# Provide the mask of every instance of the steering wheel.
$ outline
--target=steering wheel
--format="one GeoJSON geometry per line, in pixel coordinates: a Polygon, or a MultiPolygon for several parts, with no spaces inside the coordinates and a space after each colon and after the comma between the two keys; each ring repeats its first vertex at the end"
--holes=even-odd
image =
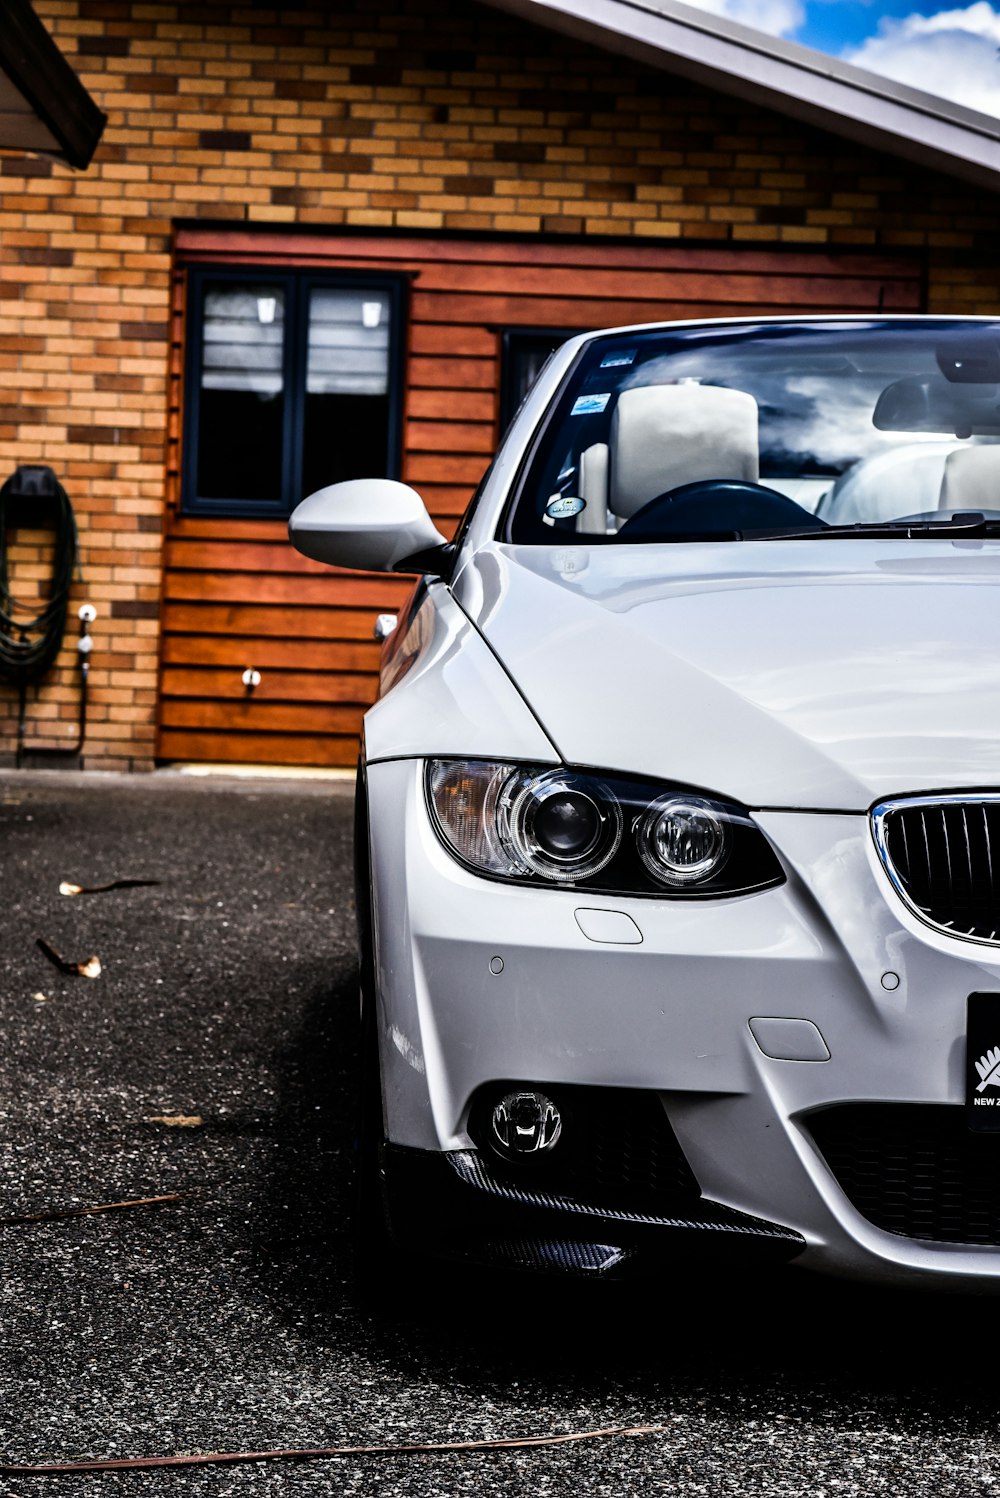
{"type": "Polygon", "coordinates": [[[666,491],[644,505],[627,520],[618,533],[618,538],[630,541],[669,539],[672,535],[695,532],[710,535],[714,532],[778,529],[826,529],[825,522],[778,491],[757,483],[743,480],[712,479],[693,482],[666,491]]]}

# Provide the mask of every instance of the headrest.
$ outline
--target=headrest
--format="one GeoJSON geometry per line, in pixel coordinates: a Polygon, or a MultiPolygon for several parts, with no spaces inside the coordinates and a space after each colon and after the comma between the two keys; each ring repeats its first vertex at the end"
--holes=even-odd
{"type": "Polygon", "coordinates": [[[619,397],[610,428],[611,467],[609,507],[615,515],[628,519],[652,499],[680,485],[708,479],[759,480],[757,401],[745,391],[694,384],[654,385],[625,390],[619,397]]]}
{"type": "Polygon", "coordinates": [[[939,507],[945,461],[955,449],[955,443],[924,442],[902,444],[860,460],[849,467],[841,474],[820,504],[817,512],[828,523],[848,523],[890,520],[904,515],[933,511],[939,507]]]}
{"type": "Polygon", "coordinates": [[[939,503],[939,509],[976,511],[1000,509],[1000,444],[987,444],[956,449],[949,454],[945,463],[939,503]]]}

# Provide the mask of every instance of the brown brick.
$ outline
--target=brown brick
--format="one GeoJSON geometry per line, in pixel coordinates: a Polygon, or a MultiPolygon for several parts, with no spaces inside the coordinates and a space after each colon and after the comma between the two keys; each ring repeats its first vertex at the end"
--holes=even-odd
{"type": "Polygon", "coordinates": [[[5,158],[0,164],[0,173],[6,176],[16,176],[42,178],[51,177],[53,168],[52,162],[42,158],[30,157],[5,158]]]}
{"type": "Polygon", "coordinates": [[[324,82],[299,79],[279,79],[275,82],[274,93],[276,98],[286,100],[324,100],[327,95],[327,86],[324,82]]]}
{"type": "Polygon", "coordinates": [[[71,266],[74,262],[74,252],[67,248],[54,248],[50,246],[44,246],[35,247],[27,246],[16,253],[16,258],[26,265],[53,266],[71,266]]]}
{"type": "Polygon", "coordinates": [[[90,445],[100,445],[104,444],[125,445],[137,443],[143,435],[143,429],[139,427],[129,427],[88,425],[75,425],[67,428],[67,441],[73,444],[90,445]]]}
{"type": "Polygon", "coordinates": [[[366,65],[359,64],[351,66],[349,70],[351,84],[370,86],[383,89],[401,84],[403,71],[400,64],[390,61],[366,65]]]}
{"type": "Polygon", "coordinates": [[[129,37],[121,36],[98,35],[80,37],[77,44],[77,49],[81,56],[101,56],[110,58],[127,57],[131,49],[131,43],[129,37]]]}
{"type": "Polygon", "coordinates": [[[125,618],[147,620],[155,620],[159,618],[160,612],[160,606],[158,602],[123,598],[117,598],[112,601],[110,610],[112,618],[125,618]]]}
{"type": "Polygon", "coordinates": [[[483,175],[470,175],[468,176],[446,176],[443,180],[443,188],[446,193],[469,196],[485,196],[491,194],[495,188],[495,178],[483,175]]]}
{"type": "Polygon", "coordinates": [[[346,153],[324,152],[322,156],[323,169],[328,172],[339,173],[365,173],[371,170],[372,160],[370,156],[354,153],[346,153]]]}
{"type": "Polygon", "coordinates": [[[517,163],[540,162],[545,160],[545,149],[541,144],[499,143],[494,147],[494,154],[497,161],[507,163],[517,163]]]}
{"type": "Polygon", "coordinates": [[[245,152],[251,150],[252,140],[249,131],[222,129],[202,129],[198,135],[198,142],[201,149],[222,152],[232,151],[237,152],[245,152]]]}
{"type": "Polygon", "coordinates": [[[169,326],[164,322],[154,322],[150,321],[138,322],[131,322],[125,321],[120,326],[120,335],[123,339],[147,342],[151,341],[160,342],[166,341],[169,337],[169,326]]]}
{"type": "Polygon", "coordinates": [[[178,90],[178,78],[167,74],[146,73],[129,75],[125,78],[124,83],[126,90],[134,95],[151,94],[176,94],[178,90]]]}

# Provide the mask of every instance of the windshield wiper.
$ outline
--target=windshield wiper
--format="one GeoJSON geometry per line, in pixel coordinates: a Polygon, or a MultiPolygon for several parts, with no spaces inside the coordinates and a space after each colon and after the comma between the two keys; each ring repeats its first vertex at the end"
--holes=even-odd
{"type": "MultiPolygon", "coordinates": [[[[621,544],[735,542],[801,539],[806,540],[852,537],[858,538],[944,536],[951,538],[1000,535],[1000,516],[987,516],[980,512],[955,512],[947,519],[920,519],[858,522],[849,524],[827,525],[817,520],[809,528],[784,530],[768,529],[737,529],[664,532],[655,536],[645,534],[610,536],[606,540],[621,544]]],[[[587,537],[589,544],[606,538],[587,537]]]]}
{"type": "Polygon", "coordinates": [[[892,520],[883,522],[865,521],[850,524],[819,526],[804,529],[743,531],[741,536],[743,540],[824,539],[842,537],[923,536],[927,535],[968,536],[988,536],[1000,534],[1000,518],[989,518],[980,512],[956,512],[947,519],[892,520]]]}

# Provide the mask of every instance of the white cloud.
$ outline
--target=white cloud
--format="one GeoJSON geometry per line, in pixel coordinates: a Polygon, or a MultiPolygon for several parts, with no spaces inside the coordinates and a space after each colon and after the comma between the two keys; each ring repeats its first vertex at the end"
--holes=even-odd
{"type": "Polygon", "coordinates": [[[1000,115],[1000,14],[988,0],[977,0],[963,9],[943,10],[928,16],[918,14],[880,20],[876,34],[843,54],[844,59],[887,77],[993,115],[1000,115]]]}
{"type": "Polygon", "coordinates": [[[794,32],[805,20],[805,9],[802,0],[686,0],[696,7],[777,36],[787,36],[794,32]]]}

